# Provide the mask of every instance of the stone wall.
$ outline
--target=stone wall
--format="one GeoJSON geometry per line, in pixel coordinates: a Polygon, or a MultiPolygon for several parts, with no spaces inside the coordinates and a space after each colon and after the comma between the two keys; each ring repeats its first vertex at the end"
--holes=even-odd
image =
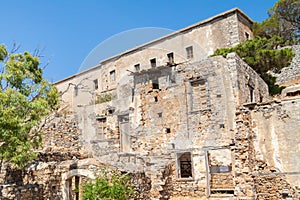
{"type": "Polygon", "coordinates": [[[156,67],[163,66],[170,62],[167,54],[173,53],[173,59],[174,63],[191,62],[197,62],[206,58],[213,54],[217,48],[228,47],[232,47],[240,43],[246,39],[245,32],[249,33],[249,37],[252,38],[251,27],[253,22],[244,14],[239,9],[233,9],[217,15],[175,32],[169,35],[150,42],[139,47],[134,48],[108,59],[103,61],[97,66],[93,68],[79,73],[63,80],[59,81],[55,84],[62,95],[62,105],[68,107],[69,110],[74,111],[81,105],[86,105],[95,100],[97,96],[105,93],[116,92],[119,86],[126,82],[133,81],[130,76],[130,72],[136,72],[151,69],[150,59],[156,58],[156,67]],[[186,47],[192,47],[194,56],[188,57],[186,47]],[[134,69],[136,64],[140,65],[139,70],[134,69]],[[97,89],[94,84],[97,81],[97,89]],[[112,79],[111,73],[114,74],[112,79]]]}
{"type": "MultiPolygon", "coordinates": [[[[7,200],[44,200],[48,199],[55,200],[68,200],[77,195],[73,190],[77,181],[81,184],[88,179],[92,179],[101,174],[103,170],[108,171],[115,171],[116,168],[102,163],[97,159],[93,158],[91,154],[86,149],[82,147],[80,140],[81,136],[81,132],[78,128],[78,121],[76,115],[69,115],[65,113],[57,113],[48,117],[43,127],[44,136],[43,141],[43,146],[39,149],[37,158],[22,169],[18,169],[8,163],[3,163],[0,172],[0,199],[7,200]]],[[[150,199],[151,180],[143,173],[131,173],[133,186],[137,191],[134,199],[150,199]]],[[[80,198],[80,193],[77,194],[80,198]]]]}
{"type": "Polygon", "coordinates": [[[288,86],[298,84],[300,84],[300,45],[295,45],[291,47],[294,53],[295,53],[295,57],[293,59],[291,64],[287,67],[282,69],[280,74],[277,75],[277,84],[278,84],[282,86],[288,86]]]}
{"type": "Polygon", "coordinates": [[[234,136],[235,122],[235,108],[250,101],[250,92],[241,92],[247,88],[250,78],[253,89],[253,96],[258,99],[261,95],[267,100],[267,86],[252,69],[233,53],[227,59],[220,56],[207,59],[199,62],[169,66],[163,66],[131,74],[133,81],[121,82],[115,98],[110,101],[93,105],[81,106],[77,108],[78,124],[82,133],[80,137],[83,145],[93,152],[93,156],[103,160],[108,164],[116,167],[122,171],[128,171],[132,173],[143,173],[151,181],[150,198],[178,198],[186,195],[192,197],[209,196],[211,187],[214,192],[218,192],[224,189],[231,194],[234,190],[233,163],[233,156],[230,151],[234,136]],[[191,156],[189,161],[192,167],[190,177],[181,178],[180,163],[180,156],[186,153],[191,156]],[[207,173],[207,167],[228,169],[226,173],[211,174],[207,173]],[[219,155],[228,150],[225,157],[219,155]],[[216,157],[212,152],[218,152],[216,157]]]}
{"type": "Polygon", "coordinates": [[[286,180],[290,183],[300,188],[300,171],[299,173],[300,166],[298,160],[300,153],[299,145],[300,141],[298,135],[300,132],[299,124],[300,118],[300,100],[299,96],[294,98],[288,98],[268,104],[255,107],[251,114],[253,119],[253,125],[256,136],[255,141],[255,148],[257,153],[257,157],[264,158],[267,163],[272,166],[278,171],[286,174],[286,180]]]}
{"type": "Polygon", "coordinates": [[[104,167],[105,166],[90,157],[79,145],[79,140],[80,132],[78,128],[78,124],[74,115],[65,115],[57,113],[48,117],[42,128],[44,134],[42,146],[38,151],[38,156],[35,160],[28,164],[22,169],[18,169],[8,163],[2,163],[0,174],[0,193],[1,199],[7,200],[18,199],[16,200],[32,199],[36,200],[53,199],[65,199],[64,189],[66,186],[62,184],[64,183],[63,175],[69,173],[73,170],[87,170],[87,174],[78,174],[78,176],[83,176],[92,175],[104,167]]]}
{"type": "MultiPolygon", "coordinates": [[[[266,148],[264,152],[264,144],[257,145],[258,140],[262,142],[260,139],[264,135],[263,130],[258,124],[266,122],[269,120],[261,120],[257,121],[257,115],[266,113],[266,110],[273,112],[279,108],[275,105],[270,106],[266,105],[260,105],[253,109],[253,107],[240,110],[237,114],[237,130],[235,140],[235,165],[234,169],[235,173],[236,195],[241,197],[245,196],[255,199],[299,199],[299,188],[295,181],[299,179],[297,173],[278,168],[272,159],[272,152],[266,148]]],[[[298,156],[294,154],[294,150],[284,145],[280,145],[285,150],[279,150],[280,153],[288,154],[288,157],[280,157],[279,161],[277,156],[275,162],[282,163],[283,166],[287,166],[284,159],[291,159],[296,161],[298,156]]],[[[267,139],[263,139],[263,143],[265,144],[276,148],[276,145],[272,144],[274,141],[267,139]]],[[[286,139],[281,138],[278,142],[286,143],[286,139]]],[[[285,132],[285,134],[289,134],[289,132],[283,129],[275,130],[285,132]]],[[[292,166],[296,168],[297,164],[292,166]]]]}

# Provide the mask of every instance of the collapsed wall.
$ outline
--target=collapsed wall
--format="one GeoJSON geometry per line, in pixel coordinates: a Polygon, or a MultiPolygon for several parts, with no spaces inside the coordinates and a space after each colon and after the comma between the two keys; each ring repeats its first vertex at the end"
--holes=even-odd
{"type": "Polygon", "coordinates": [[[71,195],[70,182],[75,181],[76,177],[82,176],[87,177],[93,177],[93,175],[98,169],[104,167],[100,163],[93,159],[81,149],[79,140],[80,132],[77,125],[76,118],[72,115],[64,116],[57,114],[48,117],[46,122],[44,125],[42,130],[44,134],[43,145],[38,151],[38,156],[35,160],[28,164],[22,169],[18,169],[8,163],[3,163],[0,172],[0,195],[2,200],[23,199],[32,199],[36,200],[49,199],[65,199],[68,191],[71,195]]]}
{"type": "MultiPolygon", "coordinates": [[[[43,127],[43,131],[44,135],[42,147],[38,151],[38,157],[23,168],[19,169],[7,163],[3,163],[0,172],[0,200],[43,200],[47,199],[56,200],[60,200],[81,199],[82,190],[77,190],[81,184],[88,180],[93,179],[105,172],[117,171],[116,168],[106,164],[104,160],[100,161],[92,156],[84,147],[81,142],[81,132],[78,126],[78,118],[76,114],[63,112],[54,114],[48,117],[43,127]]],[[[151,186],[151,181],[142,173],[131,173],[133,186],[137,191],[134,198],[141,199],[148,199],[151,186]]]]}
{"type": "MultiPolygon", "coordinates": [[[[236,194],[239,198],[245,196],[254,199],[299,199],[299,188],[294,180],[299,180],[299,174],[285,169],[279,169],[274,162],[272,152],[265,148],[265,146],[276,148],[278,147],[272,145],[276,141],[264,138],[263,136],[270,137],[270,134],[266,132],[262,133],[264,130],[257,124],[264,123],[268,123],[268,119],[260,119],[257,121],[257,115],[265,114],[266,111],[270,113],[274,111],[274,115],[282,110],[278,110],[278,105],[275,104],[271,105],[260,105],[255,107],[245,108],[242,109],[236,113],[237,119],[237,130],[235,138],[235,174],[236,194]],[[258,142],[263,142],[263,145],[258,145],[258,142]]],[[[290,159],[296,161],[299,156],[299,152],[287,158],[283,156],[280,160],[275,157],[277,162],[281,162],[284,166],[289,158],[290,159]]],[[[294,152],[293,150],[283,145],[279,153],[289,154],[294,152]]],[[[282,137],[278,142],[283,143],[289,142],[282,137]]],[[[290,135],[289,131],[284,134],[290,135]]],[[[269,129],[269,131],[274,131],[274,129],[269,129]]],[[[280,115],[285,116],[281,112],[280,115]]]]}

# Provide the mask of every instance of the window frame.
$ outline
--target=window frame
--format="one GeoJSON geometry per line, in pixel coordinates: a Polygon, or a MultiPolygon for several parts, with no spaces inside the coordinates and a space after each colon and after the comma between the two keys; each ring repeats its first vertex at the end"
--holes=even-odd
{"type": "Polygon", "coordinates": [[[156,58],[152,58],[151,60],[150,58],[150,62],[151,68],[153,68],[157,67],[157,63],[156,58]]]}
{"type": "Polygon", "coordinates": [[[168,60],[169,65],[170,64],[174,64],[175,63],[174,58],[174,54],[175,53],[171,52],[167,54],[168,60]]]}
{"type": "Polygon", "coordinates": [[[135,72],[139,72],[140,70],[140,63],[138,63],[134,65],[135,72]]]}
{"type": "Polygon", "coordinates": [[[188,180],[192,180],[190,181],[194,180],[194,171],[193,164],[192,153],[189,151],[186,151],[182,152],[177,152],[175,156],[176,160],[176,176],[177,180],[181,180],[185,181],[188,180]],[[190,165],[191,176],[187,177],[182,177],[181,163],[180,159],[184,154],[188,154],[189,155],[189,159],[190,165]]]}
{"type": "Polygon", "coordinates": [[[116,81],[116,70],[112,70],[109,72],[110,76],[110,81],[112,82],[116,81]]]}
{"type": "Polygon", "coordinates": [[[94,90],[97,90],[99,88],[99,84],[98,79],[94,79],[93,81],[94,85],[94,90]]]}
{"type": "Polygon", "coordinates": [[[193,59],[194,57],[193,48],[192,44],[191,46],[186,47],[186,58],[189,59],[193,59]]]}

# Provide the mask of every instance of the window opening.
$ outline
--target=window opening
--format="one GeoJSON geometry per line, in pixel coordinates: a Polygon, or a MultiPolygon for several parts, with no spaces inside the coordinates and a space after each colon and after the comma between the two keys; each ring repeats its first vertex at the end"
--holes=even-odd
{"type": "Polygon", "coordinates": [[[115,108],[113,107],[107,109],[109,115],[113,114],[115,112],[115,108]]]}
{"type": "Polygon", "coordinates": [[[119,125],[120,133],[120,148],[122,152],[129,152],[130,150],[130,129],[129,118],[129,114],[125,115],[118,116],[119,125]]]}
{"type": "Polygon", "coordinates": [[[115,81],[115,70],[111,70],[113,71],[110,71],[110,79],[111,81],[115,81]]]}
{"type": "Polygon", "coordinates": [[[245,32],[245,38],[248,39],[249,39],[250,36],[249,33],[245,32]]]}
{"type": "Polygon", "coordinates": [[[229,196],[234,195],[234,190],[226,189],[213,189],[211,192],[212,195],[231,195],[229,196]]]}
{"type": "Polygon", "coordinates": [[[156,67],[156,58],[154,58],[150,60],[151,66],[152,68],[156,67]]]}
{"type": "Polygon", "coordinates": [[[185,152],[187,153],[183,153],[177,154],[177,158],[178,170],[178,178],[191,178],[192,176],[192,168],[191,157],[191,153],[189,152],[185,152]]]}
{"type": "Polygon", "coordinates": [[[152,83],[152,88],[155,89],[159,89],[159,83],[152,83]]]}
{"type": "Polygon", "coordinates": [[[168,64],[174,64],[174,53],[172,52],[168,54],[167,53],[168,60],[168,64]]]}
{"type": "Polygon", "coordinates": [[[107,133],[107,121],[106,117],[101,117],[103,118],[99,118],[97,119],[98,123],[98,134],[100,138],[100,139],[104,139],[107,133]]]}
{"type": "Polygon", "coordinates": [[[250,102],[254,102],[254,88],[249,85],[250,98],[250,102]]]}
{"type": "Polygon", "coordinates": [[[98,79],[96,79],[92,82],[94,82],[94,89],[97,90],[98,88],[98,79]]]}
{"type": "Polygon", "coordinates": [[[74,176],[72,177],[67,180],[68,182],[68,186],[69,190],[68,199],[70,199],[79,200],[80,198],[80,177],[78,176],[74,176]]]}
{"type": "Polygon", "coordinates": [[[166,128],[166,133],[171,133],[171,129],[170,128],[166,128]]]}
{"type": "Polygon", "coordinates": [[[80,178],[81,177],[75,176],[75,200],[79,200],[79,192],[80,182],[80,178]]]}
{"type": "Polygon", "coordinates": [[[291,92],[287,92],[286,95],[288,97],[299,96],[300,94],[300,90],[296,90],[298,91],[291,92]]]}
{"type": "Polygon", "coordinates": [[[138,72],[140,71],[140,64],[136,64],[135,66],[134,64],[135,71],[138,72]]]}
{"type": "Polygon", "coordinates": [[[192,59],[193,57],[193,46],[190,46],[186,48],[186,51],[187,59],[192,59]]]}

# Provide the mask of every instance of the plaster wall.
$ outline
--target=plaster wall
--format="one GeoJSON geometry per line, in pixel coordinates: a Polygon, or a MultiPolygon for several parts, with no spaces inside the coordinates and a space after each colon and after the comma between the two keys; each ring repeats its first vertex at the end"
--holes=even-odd
{"type": "Polygon", "coordinates": [[[300,166],[298,160],[300,154],[300,150],[299,146],[300,142],[299,136],[300,130],[299,131],[300,111],[300,98],[295,98],[293,99],[287,99],[283,100],[279,103],[274,103],[271,108],[271,105],[261,106],[258,110],[252,111],[253,123],[256,136],[255,145],[256,150],[258,153],[257,157],[262,160],[266,160],[268,164],[275,167],[279,171],[286,174],[287,180],[291,184],[299,187],[300,173],[299,174],[300,166]]]}

